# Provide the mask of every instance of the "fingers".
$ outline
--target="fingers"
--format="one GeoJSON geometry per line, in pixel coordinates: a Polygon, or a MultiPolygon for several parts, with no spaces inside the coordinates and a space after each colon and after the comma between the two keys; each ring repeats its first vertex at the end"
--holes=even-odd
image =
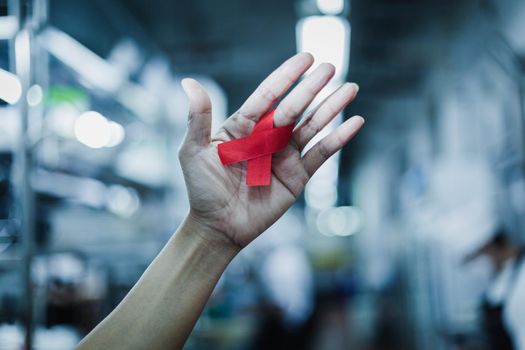
{"type": "Polygon", "coordinates": [[[316,107],[295,129],[293,135],[293,139],[299,150],[301,151],[315,135],[316,135],[342,111],[356,96],[359,89],[358,85],[354,83],[345,83],[316,107]]]}
{"type": "Polygon", "coordinates": [[[292,124],[294,124],[296,120],[310,104],[319,92],[323,89],[333,76],[335,72],[335,67],[328,63],[323,63],[318,67],[308,76],[302,81],[281,101],[276,109],[274,116],[274,122],[276,127],[292,124]]]}
{"type": "Polygon", "coordinates": [[[302,160],[305,169],[309,176],[312,176],[322,164],[336,152],[342,148],[360,129],[364,123],[364,119],[359,116],[354,116],[345,122],[311,148],[304,156],[302,160]]]}
{"type": "Polygon", "coordinates": [[[189,100],[188,127],[184,143],[193,143],[204,146],[210,142],[211,132],[211,128],[212,108],[211,101],[207,93],[201,85],[194,79],[187,78],[182,80],[181,84],[189,100]]]}
{"type": "Polygon", "coordinates": [[[299,53],[289,59],[285,62],[265,79],[241,107],[238,112],[243,116],[256,122],[264,113],[268,111],[279,98],[286,93],[289,89],[310,67],[313,63],[313,58],[311,54],[307,53],[299,53]]]}

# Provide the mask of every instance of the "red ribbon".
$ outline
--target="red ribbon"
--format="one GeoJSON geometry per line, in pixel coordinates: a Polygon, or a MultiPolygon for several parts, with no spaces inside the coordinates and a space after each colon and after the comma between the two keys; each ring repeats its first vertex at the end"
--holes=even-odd
{"type": "Polygon", "coordinates": [[[282,150],[288,143],[291,137],[294,126],[293,124],[277,128],[274,128],[273,121],[274,109],[260,119],[249,136],[226,142],[218,145],[218,151],[219,157],[223,165],[229,165],[243,161],[247,161],[247,169],[246,182],[248,186],[266,186],[270,185],[271,175],[271,164],[272,154],[282,150]]]}

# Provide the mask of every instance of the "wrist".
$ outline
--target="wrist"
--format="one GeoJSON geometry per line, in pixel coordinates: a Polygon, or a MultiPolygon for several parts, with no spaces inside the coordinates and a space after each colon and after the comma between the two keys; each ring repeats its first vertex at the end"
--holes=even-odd
{"type": "Polygon", "coordinates": [[[176,234],[175,237],[179,237],[181,241],[183,240],[194,247],[198,247],[212,254],[226,258],[230,260],[238,254],[241,249],[241,247],[231,240],[226,233],[220,231],[199,218],[190,211],[183,221],[176,234]]]}

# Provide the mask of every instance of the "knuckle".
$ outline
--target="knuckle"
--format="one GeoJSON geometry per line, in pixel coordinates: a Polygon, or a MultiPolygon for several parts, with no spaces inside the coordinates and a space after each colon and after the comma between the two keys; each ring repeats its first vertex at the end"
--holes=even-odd
{"type": "Polygon", "coordinates": [[[297,79],[294,76],[290,74],[286,74],[283,78],[287,84],[289,86],[294,84],[297,79]]]}
{"type": "Polygon", "coordinates": [[[270,88],[265,84],[262,84],[260,87],[260,92],[263,99],[269,102],[274,102],[278,99],[278,95],[270,88]]]}
{"type": "Polygon", "coordinates": [[[284,104],[286,105],[280,105],[278,108],[279,117],[284,119],[285,122],[291,122],[292,119],[300,113],[300,112],[295,106],[288,104],[284,104]]]}
{"type": "Polygon", "coordinates": [[[322,160],[322,162],[326,161],[331,155],[328,148],[327,149],[326,143],[321,141],[319,144],[318,148],[318,152],[322,160]]]}
{"type": "Polygon", "coordinates": [[[304,170],[300,172],[299,177],[299,183],[302,185],[299,187],[304,188],[310,179],[310,177],[306,169],[302,169],[304,170]]]}
{"type": "Polygon", "coordinates": [[[325,112],[329,117],[334,116],[338,114],[339,112],[339,110],[333,104],[328,101],[327,101],[324,106],[325,112]]]}
{"type": "Polygon", "coordinates": [[[311,98],[315,97],[319,91],[316,84],[310,82],[304,85],[304,93],[311,98]]]}
{"type": "Polygon", "coordinates": [[[294,148],[299,151],[302,151],[303,146],[302,148],[300,141],[300,136],[298,133],[294,133],[291,139],[290,138],[290,143],[292,146],[294,148]]]}
{"type": "Polygon", "coordinates": [[[313,118],[306,124],[307,131],[306,133],[308,136],[308,138],[311,138],[318,134],[321,130],[321,126],[316,122],[315,122],[313,118]]]}
{"type": "Polygon", "coordinates": [[[231,118],[232,121],[237,127],[241,132],[243,134],[247,134],[252,131],[252,130],[256,123],[251,117],[245,114],[241,111],[236,112],[231,118]]]}

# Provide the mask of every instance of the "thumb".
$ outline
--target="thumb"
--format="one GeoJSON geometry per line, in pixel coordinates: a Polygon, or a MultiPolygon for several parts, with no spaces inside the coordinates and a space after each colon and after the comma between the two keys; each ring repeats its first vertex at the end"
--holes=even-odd
{"type": "Polygon", "coordinates": [[[201,145],[202,146],[209,144],[211,136],[211,129],[212,107],[210,98],[204,88],[194,79],[187,78],[182,80],[181,85],[189,100],[188,128],[186,134],[185,142],[189,142],[201,145]]]}

